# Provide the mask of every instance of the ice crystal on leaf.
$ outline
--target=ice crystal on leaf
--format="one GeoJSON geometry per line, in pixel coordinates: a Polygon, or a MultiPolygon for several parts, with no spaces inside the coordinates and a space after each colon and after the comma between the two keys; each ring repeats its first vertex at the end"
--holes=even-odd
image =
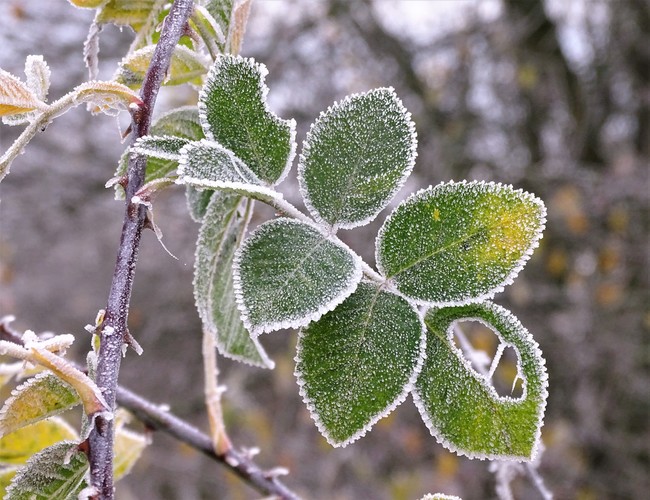
{"type": "Polygon", "coordinates": [[[313,216],[318,220],[334,227],[351,228],[366,224],[376,217],[402,186],[413,168],[416,154],[415,127],[402,103],[391,88],[380,88],[361,94],[351,95],[322,113],[313,125],[304,143],[298,171],[301,189],[306,205],[313,216]]]}
{"type": "Polygon", "coordinates": [[[199,96],[199,110],[206,137],[220,144],[234,153],[260,180],[269,185],[276,185],[284,179],[291,165],[295,152],[295,122],[291,120],[282,120],[268,109],[266,98],[268,87],[263,83],[267,72],[265,65],[237,56],[223,55],[218,57],[210,70],[205,84],[199,96]]]}
{"type": "Polygon", "coordinates": [[[234,265],[235,292],[244,323],[253,335],[285,328],[297,328],[315,320],[338,305],[353,292],[361,278],[361,259],[339,241],[332,241],[315,227],[295,220],[281,218],[261,224],[236,253],[234,265]]]}
{"type": "Polygon", "coordinates": [[[268,200],[281,197],[281,194],[272,189],[262,186],[262,181],[231,151],[213,141],[203,140],[191,143],[181,149],[178,173],[178,182],[192,187],[233,192],[257,199],[268,200]]]}
{"type": "Polygon", "coordinates": [[[500,184],[480,182],[450,182],[420,191],[401,203],[386,220],[378,235],[376,245],[377,266],[383,275],[394,281],[400,292],[417,302],[438,305],[454,305],[480,301],[491,297],[514,279],[537,246],[544,226],[546,212],[542,201],[528,193],[500,184]]]}
{"type": "Polygon", "coordinates": [[[537,343],[516,318],[507,310],[490,302],[429,310],[425,318],[427,330],[427,358],[413,390],[415,403],[426,425],[439,442],[449,449],[470,458],[532,460],[537,450],[546,402],[548,385],[545,364],[537,343]],[[453,342],[453,324],[462,320],[477,320],[489,325],[504,344],[515,349],[518,355],[518,370],[523,376],[523,395],[519,398],[499,396],[487,377],[477,373],[453,342]]]}
{"type": "Polygon", "coordinates": [[[27,464],[17,472],[10,485],[5,496],[6,500],[34,499],[45,500],[71,500],[76,499],[80,491],[86,486],[84,478],[88,469],[88,462],[85,454],[78,450],[78,444],[70,441],[63,441],[41,451],[28,460],[27,464]]]}
{"type": "Polygon", "coordinates": [[[243,237],[250,215],[249,202],[243,202],[240,195],[216,192],[212,197],[207,209],[197,242],[194,279],[194,292],[196,305],[203,324],[203,329],[215,337],[218,350],[223,355],[256,366],[272,368],[274,365],[256,338],[251,338],[242,321],[236,304],[232,278],[232,266],[235,250],[243,237]]]}
{"type": "Polygon", "coordinates": [[[402,297],[381,289],[375,284],[361,282],[354,293],[335,309],[301,331],[298,344],[296,373],[301,394],[320,431],[333,446],[344,446],[363,436],[377,421],[389,413],[405,399],[422,365],[425,343],[424,326],[417,310],[402,297]]]}

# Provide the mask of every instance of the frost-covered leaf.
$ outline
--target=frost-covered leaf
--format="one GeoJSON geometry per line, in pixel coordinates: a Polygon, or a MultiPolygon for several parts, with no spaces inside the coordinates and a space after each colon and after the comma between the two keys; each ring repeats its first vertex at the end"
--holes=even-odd
{"type": "Polygon", "coordinates": [[[113,471],[114,475],[114,480],[117,481],[121,479],[129,473],[142,454],[145,448],[150,444],[150,440],[144,435],[125,428],[118,428],[115,434],[113,471]]]}
{"type": "Polygon", "coordinates": [[[4,436],[20,428],[64,411],[75,406],[80,403],[80,399],[74,388],[51,373],[43,372],[27,380],[12,391],[12,395],[7,399],[0,413],[0,436],[4,436]]]}
{"type": "MultiPolygon", "coordinates": [[[[186,47],[180,45],[175,47],[172,56],[169,70],[163,84],[169,86],[179,85],[185,83],[192,83],[199,86],[202,82],[202,77],[207,71],[207,64],[204,57],[198,53],[186,47]]],[[[148,70],[156,45],[149,45],[127,55],[121,62],[114,79],[132,89],[136,89],[140,87],[148,70]]]]}
{"type": "Polygon", "coordinates": [[[396,95],[392,88],[380,88],[361,94],[355,94],[334,105],[321,115],[312,126],[304,144],[299,166],[299,180],[306,206],[315,218],[337,228],[350,228],[365,224],[375,218],[388,203],[403,184],[413,168],[416,155],[415,127],[401,101],[396,95]]]}
{"type": "Polygon", "coordinates": [[[215,191],[208,189],[197,189],[191,186],[186,186],[186,198],[189,212],[192,219],[196,222],[202,222],[207,211],[210,202],[215,191]]]}
{"type": "Polygon", "coordinates": [[[36,110],[42,110],[47,109],[47,105],[43,102],[30,90],[26,84],[22,82],[15,76],[1,69],[0,70],[0,116],[8,116],[21,114],[36,110]]]}
{"type": "Polygon", "coordinates": [[[178,162],[180,158],[180,152],[181,148],[192,142],[187,139],[179,137],[163,135],[157,136],[147,135],[137,139],[131,148],[131,153],[166,160],[170,160],[178,162]]]}
{"type": "Polygon", "coordinates": [[[434,493],[436,494],[427,494],[420,499],[421,500],[462,500],[460,497],[452,495],[448,495],[439,493],[434,493]]]}
{"type": "Polygon", "coordinates": [[[199,35],[209,53],[213,56],[224,51],[222,49],[225,43],[225,37],[219,24],[209,12],[201,5],[195,5],[190,17],[188,21],[189,27],[199,35]]]}
{"type": "Polygon", "coordinates": [[[268,109],[266,98],[268,90],[264,82],[267,71],[265,66],[256,63],[251,59],[232,56],[219,56],[211,68],[206,82],[199,96],[199,110],[206,137],[215,141],[230,150],[249,167],[252,172],[265,183],[272,185],[278,184],[286,175],[295,154],[295,122],[291,120],[282,120],[268,109]]]}
{"type": "Polygon", "coordinates": [[[138,94],[124,85],[116,82],[96,81],[92,81],[80,85],[73,89],[73,93],[76,103],[88,102],[91,106],[90,110],[94,115],[101,112],[110,115],[114,115],[118,112],[127,108],[129,104],[142,104],[138,94]]]}
{"type": "Polygon", "coordinates": [[[376,244],[377,265],[382,274],[395,282],[400,292],[418,302],[440,305],[452,305],[479,301],[491,297],[512,282],[537,246],[545,223],[545,208],[541,200],[528,193],[500,184],[480,182],[450,182],[420,191],[403,202],[387,219],[379,233],[376,244]]]}
{"type": "Polygon", "coordinates": [[[298,328],[316,320],[339,304],[354,291],[362,276],[360,258],[340,242],[330,240],[311,225],[291,219],[280,218],[265,223],[258,227],[237,251],[234,264],[234,286],[243,322],[253,335],[285,328],[298,328]]]}
{"type": "Polygon", "coordinates": [[[168,0],[109,0],[98,12],[95,21],[99,24],[111,23],[120,26],[130,26],[134,31],[139,32],[144,29],[148,31],[152,31],[160,13],[168,0]]]}
{"type": "Polygon", "coordinates": [[[42,55],[30,55],[26,57],[25,68],[26,82],[27,86],[38,99],[42,101],[46,100],[50,85],[50,76],[51,72],[42,55]]]}
{"type": "Polygon", "coordinates": [[[205,5],[207,10],[216,21],[223,35],[223,40],[219,45],[221,52],[226,53],[235,54],[239,53],[244,32],[250,9],[251,0],[207,0],[205,5]]]}
{"type": "Polygon", "coordinates": [[[78,450],[78,443],[64,441],[56,444],[43,450],[34,456],[18,471],[7,490],[5,500],[76,500],[78,494],[85,486],[84,477],[88,469],[88,462],[85,454],[78,450]]]}
{"type": "Polygon", "coordinates": [[[251,338],[242,321],[237,307],[233,285],[232,266],[235,251],[242,240],[250,215],[251,209],[245,201],[242,207],[242,197],[236,194],[214,193],[208,206],[199,234],[196,251],[194,279],[194,293],[196,305],[202,321],[204,331],[213,334],[220,354],[255,366],[273,368],[274,364],[269,358],[257,338],[251,338]]]}
{"type": "Polygon", "coordinates": [[[46,420],[42,420],[28,426],[23,427],[0,438],[0,463],[5,464],[21,464],[26,462],[31,456],[45,448],[63,440],[75,440],[79,437],[76,431],[68,424],[63,420],[57,417],[53,417],[46,420]]]}
{"type": "Polygon", "coordinates": [[[473,458],[531,460],[536,454],[547,396],[547,375],[544,362],[537,343],[516,318],[508,310],[489,302],[430,310],[425,319],[427,330],[427,357],[413,391],[415,404],[430,431],[442,445],[453,451],[473,458]],[[453,326],[460,320],[479,320],[493,330],[503,343],[515,349],[518,356],[518,372],[523,379],[523,395],[517,398],[499,396],[486,377],[477,373],[453,341],[453,326]]]}
{"type": "Polygon", "coordinates": [[[77,7],[84,8],[95,8],[99,7],[104,3],[108,1],[109,0],[68,0],[71,4],[77,7]]]}
{"type": "Polygon", "coordinates": [[[213,141],[202,140],[187,145],[181,151],[181,157],[178,170],[178,183],[197,188],[217,190],[236,193],[265,201],[281,197],[280,193],[261,185],[261,181],[257,177],[244,163],[229,150],[213,141]]]}
{"type": "Polygon", "coordinates": [[[381,289],[375,284],[361,282],[353,294],[335,309],[301,331],[298,344],[296,373],[301,394],[316,424],[331,445],[344,446],[363,436],[378,420],[388,414],[405,399],[422,365],[425,343],[424,326],[417,310],[402,297],[381,289]]]}
{"type": "MultiPolygon", "coordinates": [[[[203,138],[203,132],[199,120],[197,108],[188,106],[176,109],[162,115],[152,124],[150,131],[150,137],[168,136],[176,138],[180,142],[184,140],[188,142],[197,141],[203,138]]],[[[145,173],[145,183],[153,181],[172,175],[178,167],[178,158],[172,158],[171,154],[169,158],[148,157],[145,173]]],[[[121,157],[115,176],[120,177],[127,174],[129,152],[128,148],[121,157]]],[[[124,199],[123,187],[116,184],[116,199],[124,199]]]]}

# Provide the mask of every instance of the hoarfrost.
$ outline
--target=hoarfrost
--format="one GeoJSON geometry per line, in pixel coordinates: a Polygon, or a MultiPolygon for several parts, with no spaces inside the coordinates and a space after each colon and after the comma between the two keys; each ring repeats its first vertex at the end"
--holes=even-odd
{"type": "Polygon", "coordinates": [[[321,233],[320,229],[307,223],[285,218],[281,218],[264,223],[258,227],[237,251],[233,266],[235,292],[244,323],[253,336],[280,329],[304,326],[337,306],[354,291],[362,276],[361,259],[341,242],[321,233]]]}

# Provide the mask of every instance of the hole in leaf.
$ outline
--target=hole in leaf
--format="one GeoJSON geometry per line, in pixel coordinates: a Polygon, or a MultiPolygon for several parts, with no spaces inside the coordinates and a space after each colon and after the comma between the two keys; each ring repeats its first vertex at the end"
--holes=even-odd
{"type": "Polygon", "coordinates": [[[491,384],[499,396],[504,397],[520,398],[523,394],[523,381],[518,375],[518,370],[517,366],[518,358],[516,350],[512,346],[501,345],[501,340],[493,330],[481,321],[469,320],[455,322],[452,326],[454,333],[452,337],[454,343],[477,374],[488,376],[491,384]]]}

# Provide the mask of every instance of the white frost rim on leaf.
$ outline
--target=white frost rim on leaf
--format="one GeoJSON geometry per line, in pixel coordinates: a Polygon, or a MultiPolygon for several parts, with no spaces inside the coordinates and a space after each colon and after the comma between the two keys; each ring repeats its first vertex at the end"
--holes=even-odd
{"type": "Polygon", "coordinates": [[[236,252],[233,262],[233,283],[237,305],[241,313],[241,318],[245,326],[249,331],[252,337],[256,337],[261,334],[283,329],[299,328],[317,320],[328,312],[334,309],[355,291],[363,275],[362,264],[362,259],[351,249],[337,238],[326,233],[323,228],[315,224],[281,217],[263,223],[246,239],[236,252]],[[306,226],[316,231],[327,241],[346,252],[352,259],[353,267],[351,276],[347,279],[347,285],[338,291],[337,295],[321,306],[316,311],[279,321],[257,325],[253,325],[249,319],[250,313],[249,309],[245,302],[241,279],[241,260],[243,252],[254,242],[264,228],[278,223],[283,224],[306,226]]]}
{"type": "MultiPolygon", "coordinates": [[[[521,189],[516,189],[511,185],[493,182],[477,181],[467,181],[463,180],[459,182],[451,181],[439,184],[434,187],[430,186],[416,192],[401,203],[387,218],[377,234],[375,246],[375,256],[377,269],[382,276],[386,276],[385,270],[379,250],[387,226],[397,211],[404,207],[436,194],[453,186],[486,186],[492,192],[498,192],[502,190],[510,190],[515,195],[526,202],[530,202],[538,208],[537,220],[539,225],[531,239],[531,243],[519,259],[508,275],[504,277],[500,284],[480,295],[455,301],[431,301],[409,296],[408,299],[419,305],[424,305],[432,307],[452,307],[484,302],[491,299],[498,293],[502,292],[506,286],[511,284],[531,257],[534,251],[538,247],[545,228],[547,212],[545,205],[541,199],[532,194],[521,189]]],[[[392,285],[397,287],[397,282],[391,278],[392,285]]]]}
{"type": "MultiPolygon", "coordinates": [[[[378,421],[387,416],[406,400],[408,394],[412,392],[426,359],[426,334],[427,330],[421,315],[415,306],[401,295],[385,289],[378,293],[389,293],[405,300],[413,310],[418,317],[421,325],[420,343],[418,347],[419,353],[414,370],[402,390],[388,406],[370,418],[362,428],[344,441],[337,441],[332,438],[317,412],[315,405],[309,397],[305,388],[306,382],[303,378],[303,374],[296,368],[294,372],[299,388],[299,393],[309,413],[317,428],[329,444],[335,447],[345,447],[366,435],[378,421]]],[[[298,331],[298,340],[296,354],[293,360],[298,364],[302,357],[301,341],[305,334],[302,328],[298,331]]],[[[375,282],[364,281],[362,282],[377,286],[375,282]]]]}
{"type": "Polygon", "coordinates": [[[217,142],[212,132],[207,116],[207,107],[205,102],[208,97],[206,89],[215,82],[218,73],[224,65],[231,64],[243,64],[258,74],[258,93],[266,116],[272,121],[284,127],[288,125],[290,134],[290,150],[284,167],[279,177],[272,185],[278,185],[285,179],[289,172],[292,164],[295,157],[297,145],[296,140],[296,121],[293,119],[286,120],[279,117],[269,108],[267,98],[269,89],[264,80],[268,74],[268,68],[262,63],[258,63],[252,58],[245,58],[237,55],[221,54],[217,58],[208,72],[205,82],[199,94],[198,103],[199,119],[205,135],[207,139],[217,142]]]}
{"type": "MultiPolygon", "coordinates": [[[[548,396],[548,374],[546,368],[546,363],[538,344],[530,333],[510,311],[496,304],[486,301],[483,305],[502,318],[503,322],[512,325],[512,330],[524,346],[528,345],[531,354],[539,363],[540,395],[541,401],[538,406],[536,428],[530,456],[525,456],[483,453],[478,453],[461,448],[448,441],[441,431],[435,426],[428,414],[425,403],[415,384],[412,393],[414,403],[431,434],[440,445],[460,456],[466,456],[471,459],[490,460],[506,460],[522,462],[529,462],[534,461],[541,446],[541,433],[548,396]]],[[[528,379],[522,378],[524,393],[521,398],[502,397],[497,394],[491,383],[487,382],[485,377],[476,372],[460,350],[454,345],[453,338],[454,333],[453,327],[456,322],[463,321],[479,321],[489,327],[499,338],[501,342],[509,345],[516,351],[518,370],[521,374],[521,355],[518,347],[511,343],[505,341],[500,332],[485,320],[477,317],[460,317],[453,320],[447,328],[447,341],[459,360],[473,377],[482,385],[487,388],[492,396],[501,403],[523,403],[527,396],[528,379]]]]}
{"type": "Polygon", "coordinates": [[[130,153],[133,154],[162,159],[166,160],[179,161],[181,147],[183,147],[191,142],[190,140],[179,137],[164,135],[157,135],[155,136],[149,135],[138,138],[130,149],[130,153]],[[175,152],[158,147],[157,144],[162,142],[173,143],[174,142],[182,146],[178,148],[178,152],[175,152]]]}
{"type": "Polygon", "coordinates": [[[299,185],[299,191],[309,212],[316,221],[327,227],[350,229],[369,224],[386,208],[386,204],[393,198],[402,187],[412,172],[417,156],[417,134],[411,113],[406,109],[401,100],[397,95],[393,87],[380,87],[366,92],[350,94],[341,101],[336,101],[325,111],[321,111],[317,120],[312,123],[304,141],[297,168],[299,185]],[[373,214],[361,220],[338,222],[332,226],[322,218],[317,208],[314,207],[305,184],[304,177],[305,169],[311,153],[311,146],[314,136],[318,136],[322,127],[322,120],[327,119],[331,114],[339,112],[354,102],[374,93],[386,93],[393,97],[393,102],[408,124],[409,133],[411,141],[410,150],[410,157],[406,167],[403,171],[402,177],[397,181],[393,189],[387,196],[382,207],[373,214]]]}

